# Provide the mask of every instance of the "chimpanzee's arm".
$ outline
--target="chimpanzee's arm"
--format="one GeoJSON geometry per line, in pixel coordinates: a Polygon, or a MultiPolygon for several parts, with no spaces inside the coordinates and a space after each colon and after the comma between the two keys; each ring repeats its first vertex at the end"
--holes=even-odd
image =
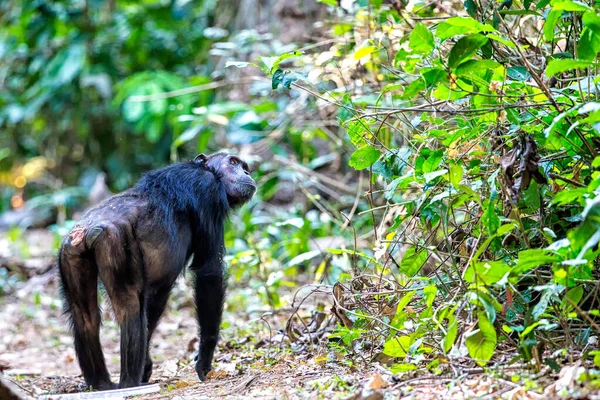
{"type": "Polygon", "coordinates": [[[200,331],[200,343],[196,369],[200,380],[204,381],[206,373],[210,371],[214,352],[218,339],[225,293],[225,283],[223,274],[222,262],[220,258],[216,261],[212,261],[202,265],[192,265],[192,269],[195,274],[195,296],[198,320],[200,331]]]}

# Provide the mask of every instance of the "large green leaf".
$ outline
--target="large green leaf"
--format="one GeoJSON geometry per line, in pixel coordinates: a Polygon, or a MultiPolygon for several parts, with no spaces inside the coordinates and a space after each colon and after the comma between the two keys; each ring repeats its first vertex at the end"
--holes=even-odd
{"type": "Polygon", "coordinates": [[[500,281],[505,275],[511,271],[511,269],[504,261],[500,260],[498,261],[486,261],[482,262],[476,261],[471,263],[465,272],[464,277],[467,282],[475,283],[476,279],[479,284],[491,285],[500,281]]]}
{"type": "Polygon", "coordinates": [[[411,344],[411,340],[410,336],[402,336],[389,339],[384,345],[383,353],[390,357],[405,357],[409,350],[411,344]]]}
{"type": "Polygon", "coordinates": [[[461,34],[468,34],[486,32],[496,32],[496,29],[492,26],[488,24],[482,24],[473,18],[467,17],[453,17],[439,24],[436,30],[436,36],[441,39],[446,39],[461,34]]]}
{"type": "Polygon", "coordinates": [[[549,42],[555,39],[554,31],[555,27],[562,14],[562,11],[553,10],[549,12],[545,22],[543,30],[544,32],[544,38],[549,42]]]}
{"type": "Polygon", "coordinates": [[[546,75],[549,77],[568,71],[575,69],[588,67],[592,65],[592,61],[584,60],[580,60],[562,59],[560,60],[553,60],[549,62],[546,71],[546,75]]]}
{"type": "Polygon", "coordinates": [[[600,35],[600,15],[592,11],[588,12],[586,12],[583,16],[583,21],[584,25],[590,29],[598,35],[600,35]]]}
{"type": "Polygon", "coordinates": [[[453,69],[455,68],[463,62],[471,59],[483,45],[487,43],[488,39],[486,36],[479,34],[471,34],[473,35],[466,36],[458,40],[451,50],[448,59],[448,66],[453,69]]]}
{"type": "Polygon", "coordinates": [[[418,23],[413,30],[410,35],[409,44],[411,49],[424,54],[429,53],[434,49],[435,43],[433,34],[429,30],[423,23],[418,23]]]}
{"type": "Polygon", "coordinates": [[[369,167],[374,164],[378,160],[381,155],[380,151],[372,146],[368,145],[359,149],[352,154],[349,161],[349,165],[357,170],[361,170],[369,167]]]}
{"type": "Polygon", "coordinates": [[[463,175],[464,171],[462,165],[456,164],[450,164],[449,177],[449,182],[456,188],[458,188],[461,182],[463,175]]]}
{"type": "Polygon", "coordinates": [[[482,73],[489,69],[493,69],[497,68],[501,66],[501,64],[495,61],[491,60],[472,60],[461,63],[456,69],[456,75],[469,75],[472,73],[482,73]]]}
{"type": "Polygon", "coordinates": [[[579,58],[583,60],[594,60],[600,50],[600,34],[598,34],[594,31],[587,27],[583,29],[583,30],[580,36],[580,39],[577,46],[577,53],[579,58]]]}
{"type": "Polygon", "coordinates": [[[418,251],[416,246],[410,246],[405,252],[400,265],[401,271],[408,276],[411,277],[418,273],[427,259],[428,254],[426,249],[422,248],[418,251]]]}
{"type": "Polygon", "coordinates": [[[565,11],[572,12],[584,12],[592,10],[592,8],[583,2],[571,0],[562,0],[558,1],[551,1],[552,9],[555,10],[565,11]]]}
{"type": "Polygon", "coordinates": [[[530,249],[519,252],[518,257],[517,263],[514,269],[511,274],[515,275],[519,275],[527,271],[542,265],[547,264],[551,264],[560,261],[560,257],[547,250],[543,249],[530,249]]]}
{"type": "Polygon", "coordinates": [[[479,365],[483,366],[490,360],[494,353],[497,342],[497,336],[494,327],[490,322],[484,312],[479,312],[478,315],[479,320],[478,323],[479,329],[473,331],[467,335],[466,341],[466,345],[469,354],[479,365]]]}

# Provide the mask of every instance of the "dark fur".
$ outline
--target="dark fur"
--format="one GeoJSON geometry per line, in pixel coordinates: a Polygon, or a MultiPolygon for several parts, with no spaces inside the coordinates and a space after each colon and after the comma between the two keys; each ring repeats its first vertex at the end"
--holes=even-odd
{"type": "Polygon", "coordinates": [[[99,338],[100,316],[97,299],[98,277],[106,289],[121,328],[121,374],[119,387],[131,387],[150,380],[152,364],[148,349],[150,339],[165,308],[173,284],[191,258],[191,268],[195,276],[195,295],[200,335],[200,349],[196,369],[201,380],[210,369],[214,350],[217,342],[225,290],[222,261],[224,254],[224,222],[231,208],[249,201],[255,190],[254,181],[249,176],[246,164],[236,157],[218,153],[208,157],[200,155],[193,161],[177,164],[148,173],[132,189],[110,198],[87,213],[66,238],[59,252],[58,261],[66,313],[70,316],[76,352],[87,384],[95,389],[108,389],[114,387],[107,370],[99,338]]]}

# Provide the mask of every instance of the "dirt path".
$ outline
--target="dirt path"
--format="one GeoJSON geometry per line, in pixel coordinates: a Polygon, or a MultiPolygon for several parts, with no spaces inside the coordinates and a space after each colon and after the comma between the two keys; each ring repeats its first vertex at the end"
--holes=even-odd
{"type": "MultiPolygon", "coordinates": [[[[175,288],[169,310],[161,322],[152,343],[151,353],[154,361],[154,370],[151,382],[160,384],[161,392],[138,397],[142,399],[251,398],[269,399],[332,398],[380,399],[382,395],[397,397],[407,396],[415,398],[443,398],[450,394],[447,381],[438,379],[418,381],[418,386],[396,382],[384,368],[374,364],[368,367],[352,365],[351,361],[325,349],[321,354],[295,349],[287,343],[278,343],[283,336],[275,331],[269,332],[264,324],[242,312],[225,309],[221,343],[215,357],[214,369],[205,383],[199,382],[194,370],[192,358],[197,347],[196,328],[191,293],[186,282],[182,279],[175,288]]],[[[68,331],[62,313],[56,278],[52,273],[32,279],[10,296],[0,298],[0,366],[6,377],[20,387],[24,393],[33,397],[47,394],[76,393],[85,389],[68,331]]],[[[106,359],[114,381],[118,381],[119,355],[118,329],[107,308],[103,306],[104,322],[102,338],[106,359]]],[[[284,326],[286,315],[272,317],[268,324],[275,328],[284,326]]],[[[491,392],[498,388],[498,386],[484,386],[491,392]]],[[[237,294],[233,290],[229,297],[234,300],[237,294]]],[[[456,398],[465,398],[463,393],[456,398]]]]}
{"type": "MultiPolygon", "coordinates": [[[[318,389],[320,384],[345,374],[356,380],[360,374],[356,372],[348,374],[345,367],[332,365],[317,367],[308,360],[309,354],[290,355],[288,346],[276,347],[265,342],[270,336],[263,324],[253,322],[241,312],[225,312],[221,344],[215,358],[214,370],[205,383],[199,383],[193,367],[193,355],[197,348],[196,327],[191,294],[184,279],[175,288],[169,310],[161,322],[152,342],[151,352],[154,362],[153,382],[161,384],[161,396],[168,398],[180,396],[237,397],[270,398],[293,397],[293,393],[318,389]],[[277,354],[279,361],[272,359],[277,354]]],[[[72,343],[62,312],[56,277],[51,273],[31,279],[23,288],[8,296],[0,299],[0,365],[7,377],[31,396],[78,392],[84,388],[72,343]]],[[[103,308],[104,323],[101,336],[108,366],[114,380],[118,382],[119,356],[119,344],[118,329],[106,304],[103,308]]],[[[156,398],[156,395],[148,395],[141,398],[156,398]]]]}

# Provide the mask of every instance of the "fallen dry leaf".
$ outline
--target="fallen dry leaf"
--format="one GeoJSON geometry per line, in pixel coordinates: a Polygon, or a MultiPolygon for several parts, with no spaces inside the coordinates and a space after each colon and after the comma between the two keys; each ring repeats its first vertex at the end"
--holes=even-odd
{"type": "Polygon", "coordinates": [[[227,376],[227,372],[223,370],[211,370],[206,374],[206,378],[209,379],[213,379],[224,378],[227,376]]]}
{"type": "Polygon", "coordinates": [[[385,388],[389,386],[389,383],[378,373],[380,372],[375,372],[371,377],[367,383],[367,387],[370,389],[376,390],[385,388]]]}

